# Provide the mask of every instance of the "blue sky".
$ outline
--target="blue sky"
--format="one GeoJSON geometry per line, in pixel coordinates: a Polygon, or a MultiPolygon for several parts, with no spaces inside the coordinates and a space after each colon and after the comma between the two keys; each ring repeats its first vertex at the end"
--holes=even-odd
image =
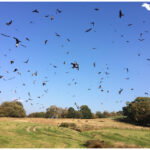
{"type": "Polygon", "coordinates": [[[147,96],[143,93],[149,92],[150,62],[145,59],[150,58],[149,41],[150,37],[149,33],[150,23],[150,12],[141,7],[142,3],[120,2],[54,2],[4,2],[0,2],[0,33],[11,35],[11,38],[0,36],[0,75],[3,75],[3,79],[0,79],[0,103],[7,100],[10,101],[16,98],[22,100],[27,113],[38,111],[43,111],[51,105],[56,105],[62,107],[74,107],[75,102],[79,105],[87,104],[93,112],[100,111],[120,111],[127,101],[131,101],[140,96],[147,96]],[[17,37],[27,48],[21,46],[15,47],[15,41],[12,37],[17,37]],[[79,63],[80,70],[72,69],[70,63],[76,61],[79,63]],[[87,33],[86,30],[93,26],[89,23],[94,21],[95,25],[91,31],[87,33]],[[24,101],[29,98],[28,93],[30,91],[32,100],[27,103],[24,101]],[[53,22],[48,18],[43,17],[46,15],[54,16],[53,22]],[[21,72],[21,76],[14,72],[14,68],[18,68],[19,72],[21,72]],[[118,16],[121,9],[124,15],[121,19],[118,16]],[[138,41],[141,32],[144,41],[138,41]],[[13,23],[9,26],[5,24],[13,19],[13,23]],[[63,11],[60,14],[55,12],[57,8],[63,11]],[[42,86],[42,81],[48,81],[46,86],[42,86]],[[31,76],[35,71],[39,72],[37,76],[31,76]],[[33,13],[33,9],[38,9],[39,13],[33,13]],[[104,92],[100,92],[99,85],[101,85],[104,92]],[[119,96],[118,91],[122,88],[123,91],[119,96]],[[55,32],[61,35],[61,37],[56,37],[55,32]],[[23,62],[29,58],[29,64],[23,62]],[[15,64],[10,64],[10,60],[14,60],[15,64]],[[53,68],[50,63],[57,66],[57,68],[53,68]],[[96,62],[96,68],[93,67],[93,62],[96,62]],[[45,40],[49,40],[45,46],[44,42],[45,40]],[[45,94],[40,99],[36,97],[45,94]],[[99,11],[95,11],[94,8],[99,8],[99,11]],[[109,75],[104,74],[106,71],[110,73],[109,75]],[[31,41],[25,40],[27,36],[31,41]],[[70,38],[70,43],[65,39],[70,38]],[[129,68],[128,74],[125,68],[129,68]],[[127,25],[132,23],[132,27],[127,25]],[[97,72],[102,72],[99,76],[97,72]],[[11,77],[16,77],[9,81],[11,77]],[[26,86],[21,85],[26,82],[26,86]],[[48,89],[48,93],[43,92],[48,89]],[[131,79],[126,80],[127,76],[131,79]],[[104,78],[102,83],[99,82],[104,78]],[[129,90],[134,87],[133,91],[129,90]],[[137,56],[140,52],[141,56],[137,56]],[[75,80],[78,84],[74,84],[75,80]],[[30,21],[34,22],[31,25],[30,21]],[[28,69],[32,72],[27,72],[28,69]],[[62,63],[66,61],[65,65],[62,63]],[[109,70],[106,69],[108,65],[109,70]],[[32,83],[36,80],[35,84],[32,83]],[[6,72],[8,69],[9,73],[6,72]]]}

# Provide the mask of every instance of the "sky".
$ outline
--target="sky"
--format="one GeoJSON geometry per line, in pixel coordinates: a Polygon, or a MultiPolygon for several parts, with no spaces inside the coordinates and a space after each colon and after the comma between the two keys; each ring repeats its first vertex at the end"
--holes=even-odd
{"type": "Polygon", "coordinates": [[[40,111],[44,111],[52,105],[63,107],[72,107],[76,108],[74,104],[76,102],[79,106],[83,105],[87,105],[91,108],[92,112],[101,111],[119,111],[126,105],[126,101],[132,101],[137,97],[145,97],[145,92],[150,93],[149,83],[150,71],[150,61],[146,60],[150,57],[149,41],[150,37],[150,12],[141,6],[143,2],[0,2],[0,34],[4,34],[11,36],[9,37],[0,36],[0,75],[4,76],[0,80],[0,103],[17,99],[22,102],[27,113],[40,111]],[[75,68],[73,69],[71,64],[76,61],[79,65],[79,71],[75,68]],[[17,48],[14,37],[18,38],[21,42],[17,48]],[[119,18],[119,10],[125,15],[119,18]],[[12,71],[16,68],[21,75],[12,71]],[[56,13],[56,9],[62,10],[62,13],[56,13]],[[5,24],[12,20],[12,24],[8,26],[5,24]],[[40,13],[32,13],[36,8],[40,13]],[[91,32],[85,32],[88,28],[92,28],[91,32]],[[118,93],[120,89],[124,89],[121,94],[118,93]],[[28,64],[23,63],[29,58],[28,64]],[[12,59],[15,64],[9,64],[12,59]],[[32,76],[37,70],[37,76],[32,76]],[[46,86],[41,85],[46,80],[46,86]],[[43,44],[45,40],[48,40],[47,44],[43,44]],[[94,8],[100,8],[95,12],[94,8]],[[96,67],[92,66],[95,61],[96,67]],[[30,41],[25,40],[27,36],[30,41]],[[61,37],[56,36],[57,32],[61,37]],[[89,23],[94,22],[94,26],[89,23]],[[58,68],[53,68],[54,64],[58,68]],[[105,75],[106,71],[110,75],[105,75]],[[49,19],[53,16],[54,20],[49,19]],[[66,41],[69,37],[70,42],[66,41]],[[145,39],[140,42],[139,39],[145,39]],[[125,71],[127,67],[129,72],[125,71]],[[27,95],[29,91],[31,96],[27,95]],[[48,18],[44,17],[49,14],[48,18]],[[26,48],[21,46],[22,43],[26,48]],[[62,64],[65,60],[66,64],[62,64]],[[73,84],[77,81],[77,85],[73,84]],[[21,85],[25,82],[25,86],[21,85]],[[98,88],[101,84],[101,89],[98,88]],[[33,100],[28,100],[30,98],[33,100]]]}

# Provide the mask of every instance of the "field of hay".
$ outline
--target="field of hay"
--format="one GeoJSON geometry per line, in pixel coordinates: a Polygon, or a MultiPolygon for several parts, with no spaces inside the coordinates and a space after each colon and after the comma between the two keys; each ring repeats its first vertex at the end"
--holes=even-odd
{"type": "Polygon", "coordinates": [[[150,148],[150,128],[146,127],[137,126],[121,122],[118,122],[114,120],[109,118],[103,119],[52,119],[22,118],[0,118],[0,148],[82,148],[86,147],[85,144],[88,140],[99,140],[104,141],[107,147],[135,147],[150,148]],[[80,131],[68,128],[60,127],[58,126],[63,122],[74,123],[79,127],[80,131]]]}

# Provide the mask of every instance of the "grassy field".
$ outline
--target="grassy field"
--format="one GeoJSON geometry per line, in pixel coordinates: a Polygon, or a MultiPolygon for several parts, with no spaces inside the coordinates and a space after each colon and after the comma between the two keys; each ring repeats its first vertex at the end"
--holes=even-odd
{"type": "Polygon", "coordinates": [[[46,119],[26,118],[22,119],[12,118],[0,118],[0,148],[85,148],[86,141],[91,140],[102,140],[110,147],[135,147],[150,148],[150,128],[137,126],[115,121],[115,120],[109,118],[105,119],[86,119],[88,120],[80,119],[46,119]],[[67,128],[59,127],[62,122],[72,122],[76,124],[81,130],[81,132],[67,128]]]}

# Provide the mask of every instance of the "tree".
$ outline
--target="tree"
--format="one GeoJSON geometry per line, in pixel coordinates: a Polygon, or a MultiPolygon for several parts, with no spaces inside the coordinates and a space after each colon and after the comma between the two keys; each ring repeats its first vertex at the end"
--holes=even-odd
{"type": "Polygon", "coordinates": [[[61,118],[67,118],[68,113],[68,109],[66,108],[64,109],[62,109],[61,118]]]}
{"type": "Polygon", "coordinates": [[[104,116],[102,112],[98,111],[96,112],[96,116],[98,116],[98,118],[104,118],[104,116]]]}
{"type": "Polygon", "coordinates": [[[46,114],[46,118],[61,118],[61,113],[62,115],[63,109],[60,107],[58,107],[54,105],[50,106],[48,109],[47,107],[46,114]]]}
{"type": "Polygon", "coordinates": [[[104,111],[103,114],[104,118],[106,118],[110,117],[110,113],[108,111],[104,111]]]}
{"type": "Polygon", "coordinates": [[[92,119],[93,117],[90,109],[87,105],[83,105],[80,107],[80,111],[82,114],[81,118],[84,119],[92,119]]]}
{"type": "Polygon", "coordinates": [[[81,111],[78,110],[77,112],[75,109],[75,118],[82,118],[82,114],[81,111]]]}
{"type": "Polygon", "coordinates": [[[0,117],[25,117],[26,115],[26,113],[21,102],[13,101],[11,102],[5,102],[0,105],[0,117]]]}
{"type": "Polygon", "coordinates": [[[76,118],[76,112],[74,108],[73,107],[69,107],[68,111],[67,118],[76,118]]]}
{"type": "Polygon", "coordinates": [[[30,114],[29,113],[28,117],[33,118],[45,118],[46,113],[44,112],[35,112],[30,114]]]}
{"type": "Polygon", "coordinates": [[[137,97],[133,102],[127,103],[127,106],[125,107],[123,107],[123,114],[128,117],[126,118],[129,119],[131,121],[135,123],[141,124],[143,125],[150,124],[150,98],[146,97],[137,97]]]}

